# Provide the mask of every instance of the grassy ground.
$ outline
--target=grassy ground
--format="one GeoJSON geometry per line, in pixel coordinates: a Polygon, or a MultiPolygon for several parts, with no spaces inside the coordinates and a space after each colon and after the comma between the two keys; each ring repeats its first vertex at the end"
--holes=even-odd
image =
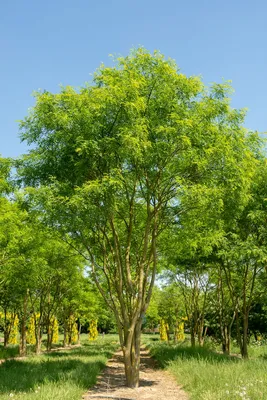
{"type": "MultiPolygon", "coordinates": [[[[236,356],[228,357],[218,353],[216,348],[207,347],[192,349],[187,342],[177,345],[171,345],[160,343],[158,335],[144,335],[142,339],[143,344],[149,345],[152,354],[157,360],[160,367],[168,369],[177,378],[178,382],[190,396],[191,400],[220,400],[225,399],[234,400],[238,399],[249,400],[267,399],[267,346],[249,347],[250,359],[246,362],[236,356]]],[[[61,350],[36,356],[29,351],[30,355],[25,360],[9,360],[0,365],[0,400],[10,399],[71,400],[77,400],[94,384],[98,375],[108,359],[114,351],[118,344],[116,335],[108,335],[101,337],[95,342],[89,342],[86,335],[82,335],[82,347],[69,350],[61,350]]],[[[11,346],[5,352],[1,342],[0,347],[0,358],[17,355],[17,346],[11,346]]],[[[237,348],[232,350],[237,353],[237,348]]]]}
{"type": "Polygon", "coordinates": [[[2,343],[0,343],[0,359],[5,359],[14,357],[18,356],[19,352],[18,346],[16,345],[9,345],[6,349],[4,348],[2,343]]]}
{"type": "Polygon", "coordinates": [[[267,346],[255,347],[250,347],[249,351],[251,356],[249,360],[245,361],[236,356],[228,357],[223,355],[208,347],[192,349],[188,343],[177,345],[171,345],[163,344],[157,341],[152,342],[150,339],[150,345],[151,353],[157,360],[160,366],[167,369],[176,377],[179,384],[183,385],[184,390],[189,393],[191,400],[220,400],[224,399],[234,400],[238,399],[249,400],[254,400],[267,399],[267,346]]]}
{"type": "Polygon", "coordinates": [[[94,342],[89,342],[86,334],[82,340],[82,347],[65,350],[55,351],[37,356],[31,355],[23,360],[9,360],[0,365],[0,399],[3,400],[13,398],[13,399],[64,400],[75,400],[80,399],[83,393],[87,391],[89,387],[95,384],[97,376],[105,365],[107,360],[117,347],[118,343],[117,335],[107,335],[98,339],[94,342]]]}

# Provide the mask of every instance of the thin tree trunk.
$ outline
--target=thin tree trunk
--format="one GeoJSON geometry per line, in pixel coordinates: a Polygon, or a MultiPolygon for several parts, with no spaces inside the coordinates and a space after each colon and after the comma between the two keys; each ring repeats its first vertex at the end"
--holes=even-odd
{"type": "Polygon", "coordinates": [[[174,342],[176,345],[178,338],[179,326],[178,317],[175,322],[174,333],[174,342]]]}
{"type": "Polygon", "coordinates": [[[241,355],[242,355],[243,349],[242,336],[241,338],[240,328],[239,313],[237,313],[236,318],[236,328],[237,332],[236,334],[237,338],[237,342],[239,346],[241,355]]]}
{"type": "Polygon", "coordinates": [[[231,347],[231,330],[229,327],[226,333],[226,345],[225,354],[230,355],[231,347]]]}
{"type": "Polygon", "coordinates": [[[231,335],[232,327],[236,317],[236,309],[235,309],[230,323],[227,328],[227,332],[226,339],[227,340],[226,345],[226,354],[230,355],[231,351],[231,335]]]}
{"type": "Polygon", "coordinates": [[[67,345],[67,332],[68,330],[67,325],[67,321],[65,317],[64,324],[64,330],[63,343],[63,347],[66,347],[67,345]]]}
{"type": "Polygon", "coordinates": [[[36,354],[40,354],[41,352],[42,337],[41,330],[41,325],[39,321],[38,320],[35,332],[36,344],[35,350],[36,354]]]}
{"type": "Polygon", "coordinates": [[[23,311],[21,321],[20,343],[19,350],[19,355],[21,356],[25,356],[26,354],[26,328],[27,316],[27,312],[28,300],[29,292],[27,289],[27,292],[25,296],[24,295],[23,306],[23,311]]]}
{"type": "Polygon", "coordinates": [[[190,334],[191,336],[191,347],[192,347],[194,348],[196,344],[195,337],[195,335],[194,326],[191,326],[190,334]]]}
{"type": "Polygon", "coordinates": [[[26,354],[26,323],[24,315],[21,322],[21,327],[20,342],[19,355],[21,356],[25,356],[26,354]]]}
{"type": "Polygon", "coordinates": [[[48,313],[47,320],[47,351],[51,351],[52,343],[52,332],[51,325],[50,316],[48,313]]]}
{"type": "Polygon", "coordinates": [[[200,347],[201,345],[201,348],[204,344],[204,319],[201,315],[200,320],[198,326],[198,343],[200,347]]]}
{"type": "Polygon", "coordinates": [[[248,359],[248,312],[247,310],[245,314],[243,317],[243,327],[242,350],[241,352],[243,360],[244,359],[248,359]]]}
{"type": "Polygon", "coordinates": [[[7,313],[5,308],[4,317],[4,348],[6,348],[8,344],[10,333],[10,323],[7,322],[7,313]]]}
{"type": "Polygon", "coordinates": [[[196,343],[196,334],[197,322],[197,318],[196,311],[194,311],[192,316],[191,323],[190,333],[191,337],[191,347],[195,347],[196,343]]]}
{"type": "Polygon", "coordinates": [[[81,323],[79,318],[78,320],[78,345],[80,345],[81,330],[81,323]]]}

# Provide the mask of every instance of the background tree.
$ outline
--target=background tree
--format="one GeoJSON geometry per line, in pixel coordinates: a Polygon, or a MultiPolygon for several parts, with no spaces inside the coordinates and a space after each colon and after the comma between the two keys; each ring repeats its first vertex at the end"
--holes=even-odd
{"type": "Polygon", "coordinates": [[[160,318],[159,313],[159,309],[160,293],[161,295],[160,289],[156,286],[154,286],[151,298],[151,300],[146,312],[144,321],[143,326],[144,329],[148,329],[154,331],[159,326],[160,318]]]}

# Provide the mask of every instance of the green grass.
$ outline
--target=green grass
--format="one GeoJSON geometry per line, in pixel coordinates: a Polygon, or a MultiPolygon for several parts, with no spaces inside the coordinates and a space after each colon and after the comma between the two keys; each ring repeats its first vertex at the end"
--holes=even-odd
{"type": "Polygon", "coordinates": [[[2,343],[0,343],[0,359],[5,359],[14,357],[18,356],[19,352],[19,350],[18,345],[10,345],[6,348],[4,348],[2,343]]]}
{"type": "Polygon", "coordinates": [[[86,339],[81,347],[74,348],[70,350],[61,350],[43,354],[39,356],[32,355],[23,360],[8,360],[0,365],[0,399],[16,399],[61,400],[76,400],[81,398],[82,394],[88,390],[88,388],[95,384],[97,376],[105,365],[107,360],[118,346],[118,340],[116,335],[107,335],[104,337],[100,337],[94,342],[90,342],[86,339]]]}
{"type": "Polygon", "coordinates": [[[267,399],[267,346],[263,346],[256,348],[250,347],[251,358],[245,361],[240,358],[235,356],[229,357],[218,353],[210,348],[198,348],[192,349],[188,343],[177,345],[171,345],[154,342],[150,343],[150,347],[151,353],[158,363],[160,367],[168,369],[176,378],[178,382],[189,395],[191,400],[223,400],[227,399],[232,400],[240,399],[247,400],[254,400],[267,399]]]}

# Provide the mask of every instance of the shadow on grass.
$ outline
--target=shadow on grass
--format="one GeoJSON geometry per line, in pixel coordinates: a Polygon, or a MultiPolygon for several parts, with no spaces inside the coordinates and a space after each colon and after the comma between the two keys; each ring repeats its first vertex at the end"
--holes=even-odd
{"type": "Polygon", "coordinates": [[[170,361],[178,359],[188,360],[193,359],[204,360],[215,363],[223,363],[227,362],[231,363],[234,362],[238,362],[241,360],[235,356],[229,356],[222,354],[216,352],[206,347],[196,347],[194,348],[186,346],[180,345],[172,345],[162,344],[156,345],[152,344],[149,348],[150,348],[150,353],[155,360],[157,361],[157,365],[162,368],[166,367],[170,361]]]}
{"type": "Polygon", "coordinates": [[[88,356],[92,357],[102,355],[106,357],[107,358],[111,356],[114,351],[114,345],[108,344],[97,344],[93,343],[95,344],[86,344],[80,347],[72,348],[73,349],[59,350],[54,350],[51,352],[42,353],[44,357],[52,358],[71,357],[84,356],[88,356]]]}
{"type": "Polygon", "coordinates": [[[259,359],[266,361],[267,361],[267,354],[260,354],[259,357],[259,359]]]}
{"type": "Polygon", "coordinates": [[[0,359],[4,359],[11,358],[18,356],[19,352],[19,348],[18,345],[14,345],[10,346],[10,344],[6,349],[2,344],[0,347],[0,359]]]}
{"type": "MultiPolygon", "coordinates": [[[[38,357],[34,357],[24,360],[8,360],[0,366],[0,393],[21,392],[30,392],[35,388],[44,384],[51,383],[64,384],[67,380],[84,390],[95,384],[97,377],[105,365],[105,359],[111,356],[115,347],[105,343],[102,347],[102,352],[98,351],[92,347],[88,349],[77,348],[63,353],[48,353],[38,357]]],[[[97,344],[95,347],[99,347],[97,344]]]]}

